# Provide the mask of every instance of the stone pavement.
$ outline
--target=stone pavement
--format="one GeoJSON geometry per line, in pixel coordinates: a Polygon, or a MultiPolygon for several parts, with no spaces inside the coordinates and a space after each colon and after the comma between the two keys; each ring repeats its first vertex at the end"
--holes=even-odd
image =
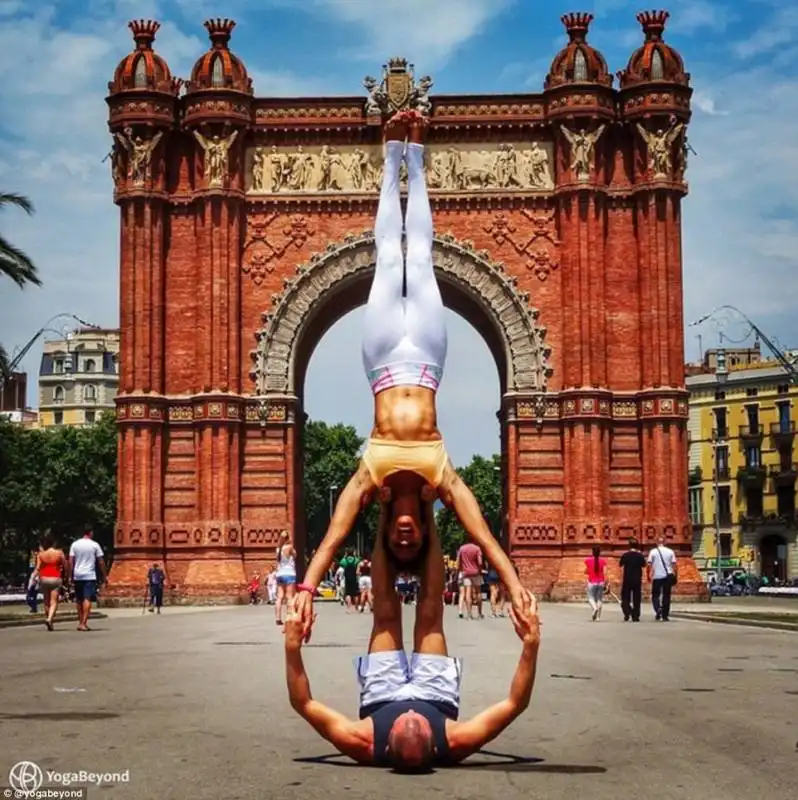
{"type": "MultiPolygon", "coordinates": [[[[289,797],[361,800],[438,796],[457,799],[530,798],[597,800],[653,796],[659,800],[763,798],[781,800],[795,797],[798,682],[798,634],[675,620],[668,624],[622,624],[617,606],[606,607],[603,621],[591,624],[586,606],[546,605],[542,607],[543,641],[537,684],[529,711],[487,749],[463,766],[424,776],[398,776],[382,770],[350,766],[346,759],[318,760],[333,750],[289,709],[284,684],[281,636],[268,607],[230,607],[195,613],[167,609],[160,617],[112,611],[86,635],[65,624],[53,633],[37,628],[0,630],[0,787],[13,763],[27,759],[53,771],[129,772],[129,783],[89,791],[88,797],[219,800],[289,797]]],[[[448,609],[447,622],[451,650],[465,657],[464,714],[468,715],[505,696],[520,648],[507,620],[461,621],[448,609]]],[[[338,605],[323,605],[306,659],[315,696],[353,715],[357,707],[351,659],[363,650],[368,634],[369,616],[346,616],[338,605]]],[[[407,634],[413,609],[407,609],[407,634]]]]}

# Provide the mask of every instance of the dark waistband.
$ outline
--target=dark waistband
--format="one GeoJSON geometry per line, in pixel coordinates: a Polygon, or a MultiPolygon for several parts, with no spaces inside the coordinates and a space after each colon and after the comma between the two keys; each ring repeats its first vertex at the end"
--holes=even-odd
{"type": "MultiPolygon", "coordinates": [[[[440,711],[444,716],[454,721],[458,720],[459,714],[459,709],[452,704],[440,701],[435,701],[429,700],[424,702],[440,711]]],[[[374,715],[382,709],[398,701],[384,701],[361,706],[358,717],[362,720],[374,715]]],[[[404,703],[409,701],[400,701],[404,703]]]]}

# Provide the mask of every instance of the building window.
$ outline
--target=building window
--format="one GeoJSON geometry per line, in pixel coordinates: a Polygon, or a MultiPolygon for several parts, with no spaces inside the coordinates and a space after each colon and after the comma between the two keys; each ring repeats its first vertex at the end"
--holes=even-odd
{"type": "Polygon", "coordinates": [[[789,385],[779,385],[777,388],[777,393],[780,395],[785,395],[789,394],[789,385]]]}
{"type": "Polygon", "coordinates": [[[54,360],[54,374],[64,374],[64,360],[60,358],[54,360]]]}
{"type": "Polygon", "coordinates": [[[795,517],[795,490],[793,485],[788,486],[779,486],[777,489],[777,512],[779,516],[783,516],[791,518],[795,517]]]}
{"type": "Polygon", "coordinates": [[[96,390],[95,386],[91,385],[86,385],[83,391],[84,401],[89,402],[96,402],[96,390]]]}
{"type": "Polygon", "coordinates": [[[55,425],[63,425],[63,411],[55,411],[54,413],[53,420],[55,425]]]}
{"type": "Polygon", "coordinates": [[[746,489],[745,497],[746,501],[746,510],[747,516],[758,518],[763,516],[764,512],[763,501],[763,490],[759,487],[750,487],[746,489]]]}
{"type": "Polygon", "coordinates": [[[726,486],[722,487],[718,487],[717,504],[718,504],[717,513],[720,526],[724,527],[728,527],[732,525],[731,516],[731,502],[730,487],[726,486]]]}
{"type": "Polygon", "coordinates": [[[689,491],[689,510],[691,523],[696,526],[703,525],[702,487],[692,487],[689,491]]]}
{"type": "Polygon", "coordinates": [[[578,49],[575,56],[574,65],[574,80],[578,82],[584,82],[588,81],[588,74],[587,63],[584,54],[581,49],[578,49]]]}
{"type": "Polygon", "coordinates": [[[791,429],[791,418],[790,420],[791,404],[788,402],[779,402],[777,404],[779,427],[779,432],[784,433],[789,433],[791,429]]]}
{"type": "Polygon", "coordinates": [[[746,395],[749,397],[756,397],[758,394],[758,389],[755,387],[750,388],[746,389],[746,395]]]}
{"type": "Polygon", "coordinates": [[[715,400],[722,401],[720,400],[725,400],[726,396],[726,395],[725,391],[721,390],[717,390],[715,393],[715,400]]]}
{"type": "Polygon", "coordinates": [[[781,473],[789,472],[792,468],[792,445],[784,445],[778,449],[779,457],[779,465],[781,473]]]}
{"type": "Polygon", "coordinates": [[[96,420],[96,412],[92,410],[85,412],[85,420],[86,424],[94,424],[96,420]]]}
{"type": "Polygon", "coordinates": [[[95,372],[96,366],[96,362],[92,359],[87,359],[84,363],[84,372],[91,373],[95,372]]]}
{"type": "Polygon", "coordinates": [[[723,439],[728,437],[727,411],[726,408],[718,408],[714,410],[715,416],[715,429],[717,438],[723,439]]]}
{"type": "Polygon", "coordinates": [[[65,398],[65,394],[63,386],[55,386],[53,393],[53,403],[63,403],[65,398]]]}
{"type": "Polygon", "coordinates": [[[222,58],[218,55],[214,57],[211,72],[211,86],[217,88],[224,86],[224,68],[222,58]]]}
{"type": "Polygon", "coordinates": [[[664,67],[661,54],[658,49],[655,49],[652,56],[651,65],[651,80],[662,80],[664,76],[664,67]]]}
{"type": "Polygon", "coordinates": [[[716,458],[717,480],[729,480],[729,450],[728,446],[719,446],[715,448],[716,458]]]}
{"type": "Polygon", "coordinates": [[[759,433],[759,425],[758,406],[754,405],[749,405],[745,407],[748,421],[749,433],[754,434],[759,433]]]}
{"type": "Polygon", "coordinates": [[[761,451],[759,445],[750,445],[752,446],[747,446],[745,450],[746,466],[750,468],[757,468],[761,467],[761,451]]]}
{"type": "Polygon", "coordinates": [[[722,533],[720,536],[720,551],[721,558],[727,558],[731,557],[732,551],[732,536],[728,533],[722,533]]]}
{"type": "Polygon", "coordinates": [[[134,71],[134,88],[147,88],[147,74],[145,57],[142,55],[137,59],[134,71]]]}

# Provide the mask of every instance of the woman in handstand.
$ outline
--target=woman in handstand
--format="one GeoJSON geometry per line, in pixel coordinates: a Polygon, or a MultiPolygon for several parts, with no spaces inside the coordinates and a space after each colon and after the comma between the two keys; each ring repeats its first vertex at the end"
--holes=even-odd
{"type": "Polygon", "coordinates": [[[432,264],[433,224],[424,171],[424,140],[428,121],[416,112],[401,112],[386,123],[384,172],[375,226],[376,267],[366,309],[362,351],[363,363],[375,397],[374,426],[358,470],[341,493],[326,535],[309,566],[303,583],[298,586],[297,607],[309,636],[312,619],[312,596],[363,507],[379,492],[379,501],[388,505],[387,552],[398,569],[412,571],[422,563],[429,542],[425,534],[425,516],[429,501],[437,496],[454,510],[465,530],[483,550],[507,586],[515,609],[524,614],[531,600],[509,560],[488,527],[475,497],[453,469],[437,426],[436,394],[443,372],[447,348],[444,307],[432,264]],[[407,165],[408,195],[404,231],[406,235],[406,258],[403,254],[403,227],[399,180],[400,167],[403,157],[407,165]]]}

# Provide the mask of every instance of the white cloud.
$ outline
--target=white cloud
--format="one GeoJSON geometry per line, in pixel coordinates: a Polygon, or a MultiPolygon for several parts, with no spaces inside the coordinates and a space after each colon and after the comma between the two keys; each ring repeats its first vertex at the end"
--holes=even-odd
{"type": "Polygon", "coordinates": [[[726,116],[728,112],[718,109],[714,99],[710,95],[703,91],[696,91],[693,96],[692,101],[693,108],[706,114],[711,115],[717,115],[726,116]]]}
{"type": "Polygon", "coordinates": [[[735,51],[740,58],[747,59],[772,52],[778,48],[794,45],[798,31],[798,7],[790,4],[785,7],[777,7],[772,15],[746,39],[736,44],[735,51]]]}
{"type": "Polygon", "coordinates": [[[418,52],[418,68],[425,70],[440,68],[460,45],[482,32],[490,21],[511,5],[515,0],[395,0],[381,0],[377,6],[370,0],[306,0],[304,6],[307,11],[326,14],[341,23],[352,26],[354,37],[358,42],[366,41],[366,45],[358,45],[346,51],[348,56],[366,60],[383,59],[387,54],[396,55],[418,52]]]}
{"type": "Polygon", "coordinates": [[[736,16],[729,8],[722,4],[705,0],[683,0],[676,4],[668,25],[668,30],[676,34],[690,35],[709,27],[713,32],[722,33],[736,16]]]}
{"type": "MultiPolygon", "coordinates": [[[[798,284],[794,279],[798,266],[798,189],[793,178],[798,172],[798,141],[791,133],[798,115],[798,78],[782,76],[770,66],[718,74],[713,66],[695,65],[693,83],[704,87],[706,100],[696,104],[697,112],[690,129],[690,140],[699,155],[691,160],[689,175],[691,191],[684,208],[686,320],[694,319],[724,302],[743,306],[747,315],[766,320],[792,312],[798,304],[798,284]],[[716,111],[714,97],[724,110],[723,116],[716,111]],[[701,108],[707,105],[714,113],[701,108]]],[[[790,330],[781,333],[795,337],[798,332],[793,322],[790,330]]]]}

